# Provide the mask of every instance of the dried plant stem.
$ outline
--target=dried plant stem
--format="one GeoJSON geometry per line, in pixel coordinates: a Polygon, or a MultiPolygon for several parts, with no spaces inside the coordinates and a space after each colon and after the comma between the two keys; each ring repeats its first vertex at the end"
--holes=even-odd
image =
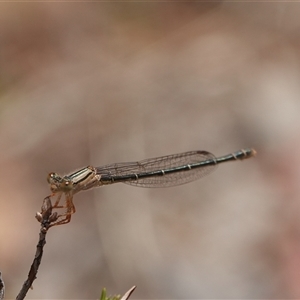
{"type": "MultiPolygon", "coordinates": [[[[37,273],[42,260],[43,252],[44,247],[46,243],[46,235],[49,228],[57,224],[57,220],[60,216],[56,212],[52,213],[52,204],[49,196],[44,199],[41,211],[36,214],[36,219],[41,223],[41,227],[39,235],[39,239],[38,243],[36,247],[36,251],[34,259],[29,271],[28,276],[15,300],[23,300],[26,296],[28,291],[32,286],[33,282],[37,277],[37,273]]],[[[1,271],[0,273],[0,300],[4,300],[4,283],[1,277],[1,271]]],[[[128,290],[122,298],[117,299],[123,300],[127,300],[135,289],[135,286],[128,290]]]]}
{"type": "Polygon", "coordinates": [[[36,277],[40,263],[41,263],[43,253],[43,249],[46,243],[46,235],[51,223],[57,219],[57,214],[55,213],[52,214],[52,206],[50,198],[46,197],[43,202],[41,213],[37,213],[36,217],[41,224],[41,227],[39,235],[39,239],[38,243],[36,247],[36,251],[34,259],[29,271],[27,280],[24,283],[19,293],[16,298],[18,300],[24,299],[28,291],[32,287],[33,281],[38,277],[36,277]]]}

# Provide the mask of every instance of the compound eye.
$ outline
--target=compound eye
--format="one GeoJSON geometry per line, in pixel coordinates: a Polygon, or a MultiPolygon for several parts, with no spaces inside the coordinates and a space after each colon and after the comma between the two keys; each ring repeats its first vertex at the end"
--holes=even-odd
{"type": "Polygon", "coordinates": [[[53,182],[57,176],[57,174],[53,172],[52,172],[50,173],[49,173],[47,177],[47,181],[49,184],[53,182]]]}
{"type": "Polygon", "coordinates": [[[67,187],[71,184],[70,181],[64,181],[62,184],[62,186],[67,187]]]}
{"type": "Polygon", "coordinates": [[[67,191],[71,190],[73,186],[72,182],[68,180],[66,180],[62,182],[61,185],[61,189],[67,191]]]}

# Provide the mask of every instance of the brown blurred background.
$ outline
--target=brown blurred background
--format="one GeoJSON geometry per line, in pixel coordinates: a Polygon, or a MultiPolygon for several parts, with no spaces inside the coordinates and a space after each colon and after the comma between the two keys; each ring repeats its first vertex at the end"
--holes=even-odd
{"type": "Polygon", "coordinates": [[[219,156],[246,147],[254,147],[259,154],[254,159],[221,165],[218,170],[200,181],[169,189],[138,189],[121,183],[81,193],[75,196],[76,213],[68,225],[55,227],[49,231],[43,260],[33,290],[29,290],[28,299],[97,299],[103,286],[111,294],[124,292],[134,285],[138,286],[132,298],[148,299],[253,298],[300,298],[300,158],[299,154],[300,36],[300,3],[206,3],[176,2],[96,3],[46,3],[0,3],[0,204],[0,268],[6,284],[6,298],[15,298],[27,276],[38,238],[39,224],[33,216],[40,208],[43,198],[50,193],[45,177],[51,170],[64,174],[88,165],[99,166],[115,162],[132,161],[191,150],[207,150],[219,156]]]}

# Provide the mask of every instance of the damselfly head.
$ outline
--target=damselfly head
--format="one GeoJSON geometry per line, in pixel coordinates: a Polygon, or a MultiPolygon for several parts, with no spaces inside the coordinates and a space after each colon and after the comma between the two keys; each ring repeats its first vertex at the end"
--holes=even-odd
{"type": "Polygon", "coordinates": [[[47,176],[47,180],[50,185],[50,188],[53,193],[58,192],[66,192],[70,191],[73,187],[73,183],[69,180],[64,177],[63,178],[56,173],[52,172],[47,176]]]}

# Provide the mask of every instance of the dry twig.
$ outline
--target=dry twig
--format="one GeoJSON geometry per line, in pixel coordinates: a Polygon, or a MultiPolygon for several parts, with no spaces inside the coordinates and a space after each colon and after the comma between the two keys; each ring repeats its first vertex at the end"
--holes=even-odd
{"type": "Polygon", "coordinates": [[[36,277],[43,253],[43,249],[46,243],[46,235],[51,223],[56,221],[58,217],[56,212],[52,214],[52,206],[50,198],[46,197],[43,202],[40,214],[39,211],[36,215],[37,220],[41,223],[41,226],[38,243],[36,247],[36,251],[34,259],[29,271],[27,280],[24,283],[19,293],[16,298],[18,300],[24,299],[28,291],[32,287],[33,281],[38,277],[36,277]]]}
{"type": "MultiPolygon", "coordinates": [[[[43,249],[46,243],[46,235],[48,230],[51,226],[55,225],[60,216],[56,212],[52,213],[52,205],[50,197],[46,197],[43,202],[42,206],[41,211],[36,213],[36,219],[41,223],[41,227],[39,236],[39,240],[37,245],[34,259],[29,271],[27,280],[24,283],[19,293],[16,298],[16,300],[20,300],[24,299],[28,291],[32,286],[33,282],[37,277],[37,273],[40,265],[43,253],[43,249]]],[[[0,300],[4,300],[4,283],[1,277],[1,271],[0,273],[0,300]]],[[[136,287],[134,286],[129,290],[128,290],[120,300],[127,300],[130,296],[136,287]]]]}

